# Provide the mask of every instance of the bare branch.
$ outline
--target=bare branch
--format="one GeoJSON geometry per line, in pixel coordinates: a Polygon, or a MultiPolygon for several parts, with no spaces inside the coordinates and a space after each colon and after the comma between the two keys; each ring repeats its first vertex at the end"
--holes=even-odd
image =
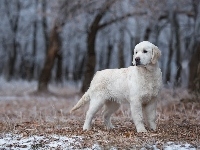
{"type": "Polygon", "coordinates": [[[10,24],[12,31],[16,31],[18,27],[19,17],[20,17],[19,14],[20,16],[21,5],[19,0],[16,1],[17,5],[16,3],[16,10],[17,8],[16,14],[17,12],[16,17],[12,17],[11,12],[9,11],[13,11],[9,8],[10,3],[9,5],[8,0],[4,0],[5,5],[6,9],[5,9],[7,14],[8,20],[10,24]]]}
{"type": "Polygon", "coordinates": [[[129,13],[125,15],[114,19],[104,23],[98,26],[99,29],[103,28],[109,25],[118,21],[120,21],[133,16],[141,16],[147,14],[147,12],[132,12],[134,13],[129,13]]]}
{"type": "Polygon", "coordinates": [[[189,17],[195,17],[195,13],[192,11],[178,10],[174,11],[179,14],[184,14],[188,16],[189,17]]]}

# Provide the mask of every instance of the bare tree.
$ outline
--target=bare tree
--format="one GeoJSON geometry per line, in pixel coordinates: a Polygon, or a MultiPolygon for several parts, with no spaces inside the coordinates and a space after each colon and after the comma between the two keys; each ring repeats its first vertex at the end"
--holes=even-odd
{"type": "Polygon", "coordinates": [[[103,18],[112,5],[118,1],[112,0],[108,0],[110,1],[105,1],[102,5],[99,12],[97,13],[92,22],[90,26],[89,25],[89,30],[87,36],[87,54],[86,69],[84,74],[84,78],[83,83],[81,90],[83,92],[87,91],[88,88],[91,80],[94,74],[96,63],[95,43],[97,32],[98,34],[98,31],[116,22],[132,16],[137,15],[143,15],[147,13],[145,12],[131,12],[124,15],[111,20],[104,23],[101,23],[102,18],[103,18]]]}
{"type": "Polygon", "coordinates": [[[189,61],[189,82],[188,86],[190,90],[195,92],[200,93],[200,59],[200,42],[199,38],[200,32],[200,2],[197,0],[193,0],[192,3],[194,15],[189,16],[194,18],[194,32],[192,36],[188,45],[188,49],[190,50],[191,56],[190,60],[189,61]]]}
{"type": "Polygon", "coordinates": [[[60,42],[61,43],[59,35],[59,30],[60,26],[56,26],[58,25],[55,23],[53,28],[52,29],[50,36],[50,43],[48,52],[46,57],[44,66],[41,72],[41,74],[39,78],[38,89],[38,91],[43,92],[47,92],[48,90],[48,84],[50,80],[51,76],[51,71],[53,67],[56,57],[60,49],[60,44],[61,46],[60,42]]]}
{"type": "Polygon", "coordinates": [[[44,43],[46,55],[48,53],[49,39],[48,25],[46,24],[48,24],[47,21],[47,1],[45,0],[40,1],[42,2],[42,25],[43,29],[44,43]]]}
{"type": "Polygon", "coordinates": [[[167,64],[167,68],[165,76],[166,76],[165,79],[165,83],[168,84],[168,82],[172,81],[171,80],[171,64],[173,55],[175,51],[174,46],[175,41],[174,43],[175,36],[174,33],[176,32],[175,23],[175,13],[173,9],[170,13],[169,17],[170,23],[170,33],[169,46],[168,55],[167,59],[168,57],[167,64]]]}
{"type": "Polygon", "coordinates": [[[107,57],[106,64],[106,68],[109,68],[110,66],[111,54],[113,50],[113,46],[109,40],[107,47],[107,57]]]}
{"type": "Polygon", "coordinates": [[[175,34],[174,32],[175,36],[175,39],[174,48],[176,51],[176,61],[177,71],[175,77],[175,86],[180,87],[181,85],[181,78],[182,66],[181,62],[182,62],[181,52],[180,37],[181,37],[180,34],[180,28],[178,20],[178,15],[176,12],[174,15],[174,22],[175,34]]]}
{"type": "MultiPolygon", "coordinates": [[[[56,81],[60,83],[62,82],[62,69],[63,63],[62,65],[63,59],[62,52],[63,51],[59,50],[56,57],[57,58],[56,69],[56,81]]],[[[60,46],[61,48],[61,45],[60,46]]]]}
{"type": "MultiPolygon", "coordinates": [[[[38,91],[41,92],[47,92],[48,90],[48,85],[51,78],[51,75],[52,69],[55,63],[56,57],[57,59],[57,69],[56,78],[57,80],[61,80],[62,68],[62,60],[61,43],[60,32],[65,24],[68,16],[75,14],[75,12],[79,9],[77,9],[79,5],[79,1],[74,2],[69,0],[70,1],[59,1],[60,3],[58,10],[58,15],[60,15],[61,16],[56,16],[57,18],[55,19],[53,28],[51,30],[49,41],[47,45],[48,45],[48,48],[45,60],[45,62],[40,75],[39,77],[38,86],[38,91]]],[[[46,2],[45,5],[42,7],[46,6],[46,2]]]]}
{"type": "Polygon", "coordinates": [[[128,53],[133,54],[132,52],[136,44],[143,40],[148,40],[159,46],[163,53],[161,61],[165,83],[172,82],[171,86],[180,86],[188,84],[188,88],[194,91],[198,91],[199,87],[199,47],[200,15],[199,10],[200,0],[181,0],[177,1],[173,0],[162,0],[129,0],[125,1],[115,0],[103,0],[99,1],[89,0],[66,0],[68,1],[60,0],[46,0],[29,2],[18,0],[2,0],[0,3],[0,15],[2,19],[0,27],[0,55],[1,60],[0,70],[0,74],[4,74],[7,80],[18,77],[29,80],[39,78],[38,90],[47,91],[49,80],[54,80],[57,82],[62,82],[63,73],[70,72],[71,79],[75,81],[83,79],[83,86],[81,91],[86,91],[93,76],[96,69],[100,69],[109,68],[118,64],[112,61],[113,56],[117,56],[119,67],[123,67],[127,60],[122,56],[127,56],[128,53]],[[44,65],[35,61],[45,60],[44,65]],[[53,72],[54,78],[50,77],[53,72]],[[123,32],[119,31],[123,27],[123,32]],[[114,51],[116,47],[119,51],[114,51]],[[98,63],[95,58],[99,58],[98,63]],[[189,64],[188,69],[185,64],[189,64]],[[124,48],[128,49],[126,52],[124,48]],[[40,7],[41,11],[38,11],[40,7]]]}
{"type": "Polygon", "coordinates": [[[145,31],[144,38],[145,41],[148,41],[150,36],[151,31],[152,31],[150,27],[148,26],[145,31]]]}
{"type": "Polygon", "coordinates": [[[19,0],[13,1],[12,0],[12,4],[8,4],[11,2],[8,0],[4,0],[5,8],[9,23],[12,34],[12,44],[9,48],[8,53],[8,63],[7,80],[10,80],[14,75],[15,66],[16,62],[17,54],[17,49],[19,45],[18,46],[17,40],[17,36],[19,25],[19,21],[21,8],[21,4],[19,0]],[[13,10],[13,6],[15,10],[14,12],[13,10]]]}
{"type": "Polygon", "coordinates": [[[88,89],[90,82],[94,74],[96,63],[95,43],[97,33],[100,29],[106,26],[107,25],[100,25],[100,22],[103,17],[114,2],[113,0],[108,0],[110,1],[106,1],[102,6],[102,8],[100,8],[100,10],[94,18],[89,28],[89,30],[87,36],[87,54],[86,69],[84,74],[84,78],[82,87],[81,91],[84,92],[88,89]]]}
{"type": "Polygon", "coordinates": [[[189,84],[189,89],[193,91],[198,92],[200,91],[200,58],[199,60],[200,56],[200,40],[199,42],[195,44],[194,49],[195,49],[193,53],[192,54],[192,55],[189,66],[190,68],[189,84]]]}
{"type": "Polygon", "coordinates": [[[86,70],[84,75],[84,79],[82,89],[81,91],[84,92],[88,89],[89,85],[90,82],[93,76],[95,67],[96,66],[96,62],[95,45],[96,35],[99,29],[99,24],[105,12],[105,9],[104,11],[99,13],[100,14],[97,14],[95,18],[90,26],[90,27],[87,38],[87,53],[86,70]]]}
{"type": "Polygon", "coordinates": [[[124,50],[124,32],[121,28],[120,33],[120,39],[118,45],[118,56],[119,68],[123,68],[125,66],[124,53],[123,54],[124,50]]]}
{"type": "Polygon", "coordinates": [[[35,74],[36,58],[37,40],[37,32],[38,28],[37,23],[37,14],[38,0],[36,0],[35,3],[35,9],[36,13],[35,14],[35,18],[33,22],[33,33],[32,48],[32,62],[30,70],[30,76],[28,78],[29,80],[33,79],[35,74]]]}

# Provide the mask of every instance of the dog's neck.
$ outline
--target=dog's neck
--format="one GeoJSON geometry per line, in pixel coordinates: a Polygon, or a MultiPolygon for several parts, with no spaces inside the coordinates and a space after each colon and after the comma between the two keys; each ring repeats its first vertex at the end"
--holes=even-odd
{"type": "Polygon", "coordinates": [[[151,72],[154,71],[159,68],[158,63],[154,64],[150,64],[145,67],[147,70],[151,72]]]}
{"type": "Polygon", "coordinates": [[[149,64],[145,66],[140,66],[142,67],[138,66],[138,68],[139,70],[149,72],[154,72],[158,67],[158,63],[154,64],[149,64]]]}

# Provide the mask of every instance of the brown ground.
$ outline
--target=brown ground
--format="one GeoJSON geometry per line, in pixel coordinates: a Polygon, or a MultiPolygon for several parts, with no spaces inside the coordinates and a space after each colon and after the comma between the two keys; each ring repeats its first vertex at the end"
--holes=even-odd
{"type": "Polygon", "coordinates": [[[200,103],[197,101],[180,101],[180,95],[170,96],[169,92],[165,90],[164,97],[162,92],[158,105],[158,118],[157,123],[158,127],[157,131],[150,131],[147,133],[137,133],[134,125],[131,120],[130,115],[129,106],[126,104],[121,107],[113,116],[112,121],[116,128],[111,130],[105,130],[102,120],[99,113],[96,117],[91,131],[82,131],[83,124],[87,107],[82,108],[72,115],[68,113],[70,109],[81,96],[77,94],[69,95],[64,97],[51,95],[36,97],[39,95],[31,95],[28,101],[24,96],[20,97],[16,100],[0,100],[0,134],[11,132],[17,134],[23,134],[23,136],[56,134],[63,135],[70,137],[75,135],[83,137],[82,145],[81,149],[85,147],[90,147],[96,143],[103,147],[104,149],[108,149],[113,146],[121,149],[146,147],[149,150],[153,144],[157,145],[157,148],[162,148],[165,143],[171,141],[179,144],[184,143],[189,143],[196,147],[200,146],[200,103]]]}

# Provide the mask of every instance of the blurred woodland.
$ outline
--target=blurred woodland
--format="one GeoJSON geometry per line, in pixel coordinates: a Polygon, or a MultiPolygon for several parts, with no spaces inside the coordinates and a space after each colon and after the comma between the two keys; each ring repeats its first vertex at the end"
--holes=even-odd
{"type": "Polygon", "coordinates": [[[26,80],[38,80],[38,91],[47,91],[49,82],[61,83],[67,81],[82,82],[81,92],[86,91],[93,75],[98,70],[109,68],[116,68],[127,67],[131,65],[134,46],[141,41],[147,40],[158,46],[162,52],[162,57],[160,61],[160,66],[163,73],[163,82],[165,87],[173,88],[180,87],[188,88],[193,91],[200,91],[200,0],[99,0],[4,0],[0,0],[0,16],[1,20],[0,27],[0,75],[8,81],[21,79],[26,80]]]}

